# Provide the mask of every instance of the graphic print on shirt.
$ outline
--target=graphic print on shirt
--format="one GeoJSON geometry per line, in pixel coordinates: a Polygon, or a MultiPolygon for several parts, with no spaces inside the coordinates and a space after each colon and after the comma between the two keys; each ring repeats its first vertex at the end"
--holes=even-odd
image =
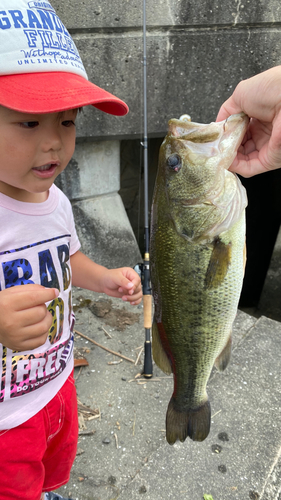
{"type": "Polygon", "coordinates": [[[72,323],[73,321],[71,303],[71,276],[69,243],[71,235],[63,235],[44,241],[34,243],[18,249],[1,252],[0,257],[0,289],[9,288],[15,286],[37,283],[49,288],[57,288],[60,292],[59,297],[50,302],[47,307],[53,318],[47,341],[42,347],[28,352],[20,352],[13,351],[3,346],[2,351],[2,374],[0,392],[0,403],[5,400],[15,398],[33,391],[57,377],[64,369],[72,353],[73,345],[72,323]]]}

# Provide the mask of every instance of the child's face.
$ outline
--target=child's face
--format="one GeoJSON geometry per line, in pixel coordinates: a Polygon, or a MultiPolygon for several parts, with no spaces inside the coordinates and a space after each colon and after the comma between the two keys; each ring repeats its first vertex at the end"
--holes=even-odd
{"type": "Polygon", "coordinates": [[[56,178],[65,168],[73,155],[75,147],[75,121],[78,110],[72,110],[59,113],[43,114],[39,115],[22,113],[0,106],[0,192],[17,200],[34,203],[46,201],[48,195],[48,191],[56,178]]]}

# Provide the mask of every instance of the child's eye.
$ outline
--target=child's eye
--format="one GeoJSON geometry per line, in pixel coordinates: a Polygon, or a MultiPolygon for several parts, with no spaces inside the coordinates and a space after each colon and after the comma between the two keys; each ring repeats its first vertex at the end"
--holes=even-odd
{"type": "Polygon", "coordinates": [[[37,121],[30,121],[26,122],[20,122],[20,126],[24,127],[25,128],[34,128],[38,126],[39,124],[39,122],[37,121]]]}
{"type": "Polygon", "coordinates": [[[72,120],[65,120],[67,121],[63,121],[62,124],[63,126],[68,127],[75,126],[75,122],[72,120]]]}

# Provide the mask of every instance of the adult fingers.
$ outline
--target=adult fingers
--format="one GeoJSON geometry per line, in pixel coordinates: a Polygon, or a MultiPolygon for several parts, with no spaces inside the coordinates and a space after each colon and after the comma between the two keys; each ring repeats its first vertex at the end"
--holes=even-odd
{"type": "Polygon", "coordinates": [[[238,105],[235,101],[233,95],[228,99],[228,100],[224,102],[219,111],[215,122],[219,122],[224,120],[228,118],[231,114],[236,114],[242,111],[241,106],[238,105]]]}

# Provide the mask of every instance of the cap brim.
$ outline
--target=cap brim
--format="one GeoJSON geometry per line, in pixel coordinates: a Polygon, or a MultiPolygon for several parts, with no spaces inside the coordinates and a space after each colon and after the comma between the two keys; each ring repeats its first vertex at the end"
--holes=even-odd
{"type": "Polygon", "coordinates": [[[0,76],[0,104],[6,107],[17,111],[29,113],[49,113],[63,111],[77,108],[88,105],[92,105],[102,111],[113,115],[122,116],[128,113],[128,106],[120,99],[82,77],[76,74],[65,72],[45,72],[40,73],[33,73],[6,75],[0,76]]]}

